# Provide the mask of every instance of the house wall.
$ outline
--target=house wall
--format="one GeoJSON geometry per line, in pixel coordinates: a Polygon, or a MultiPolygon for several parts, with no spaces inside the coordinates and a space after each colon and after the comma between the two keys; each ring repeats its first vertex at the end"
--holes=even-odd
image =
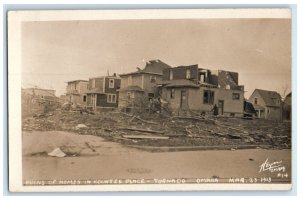
{"type": "Polygon", "coordinates": [[[263,99],[257,91],[255,90],[249,98],[249,99],[248,101],[252,103],[254,105],[256,105],[255,102],[255,98],[259,99],[258,100],[257,105],[258,105],[265,107],[265,103],[263,99]]]}
{"type": "Polygon", "coordinates": [[[162,80],[162,76],[158,75],[143,74],[142,79],[142,85],[137,85],[143,88],[141,89],[143,89],[148,93],[155,93],[156,91],[156,84],[157,82],[161,82],[162,80]],[[151,82],[151,76],[154,77],[156,77],[156,81],[155,82],[151,82]]]}
{"type": "Polygon", "coordinates": [[[281,120],[281,115],[282,115],[280,107],[266,107],[265,110],[265,119],[276,120],[281,120]]]}
{"type": "Polygon", "coordinates": [[[139,99],[143,99],[145,94],[143,92],[131,91],[121,91],[119,92],[118,107],[120,108],[131,107],[135,106],[134,103],[136,101],[139,99]],[[130,99],[128,99],[127,94],[127,93],[128,92],[130,92],[132,97],[133,95],[134,97],[130,99]]]}
{"type": "Polygon", "coordinates": [[[142,87],[142,75],[140,74],[136,74],[138,75],[130,75],[122,76],[121,79],[121,88],[125,88],[129,86],[136,85],[142,87]],[[128,79],[130,79],[127,77],[132,77],[132,83],[130,84],[128,79]]]}
{"type": "Polygon", "coordinates": [[[184,79],[186,79],[186,72],[188,68],[191,72],[191,78],[189,79],[193,79],[198,80],[198,65],[190,65],[192,66],[187,66],[172,68],[168,68],[163,70],[163,80],[170,80],[170,71],[173,71],[173,80],[184,79]]]}
{"type": "Polygon", "coordinates": [[[121,85],[121,79],[117,78],[113,78],[107,77],[105,79],[105,87],[104,92],[107,93],[116,94],[118,88],[119,89],[121,85]],[[114,88],[109,88],[109,81],[110,79],[114,79],[114,88]]]}
{"type": "Polygon", "coordinates": [[[103,77],[98,77],[100,78],[90,78],[88,84],[88,88],[89,90],[95,88],[103,88],[103,77]],[[95,87],[93,87],[93,81],[95,81],[95,87]]]}
{"type": "Polygon", "coordinates": [[[116,99],[116,103],[111,103],[107,102],[107,94],[97,94],[97,97],[96,106],[101,107],[118,107],[118,99],[116,99]]]}
{"type": "Polygon", "coordinates": [[[175,88],[175,95],[173,99],[170,98],[171,90],[171,88],[163,88],[162,91],[162,98],[167,101],[169,102],[169,107],[174,110],[180,109],[181,93],[182,89],[187,91],[188,106],[190,110],[194,110],[207,112],[211,112],[212,109],[215,103],[216,104],[218,105],[218,100],[224,100],[224,115],[230,115],[230,113],[234,113],[236,117],[237,116],[241,116],[243,113],[244,100],[243,93],[244,92],[236,90],[238,91],[229,90],[214,88],[205,88],[203,87],[199,88],[175,88]],[[203,102],[204,90],[209,90],[214,91],[214,100],[213,104],[204,104],[203,102]],[[240,95],[240,99],[238,100],[233,100],[232,97],[233,93],[239,93],[240,95]]]}

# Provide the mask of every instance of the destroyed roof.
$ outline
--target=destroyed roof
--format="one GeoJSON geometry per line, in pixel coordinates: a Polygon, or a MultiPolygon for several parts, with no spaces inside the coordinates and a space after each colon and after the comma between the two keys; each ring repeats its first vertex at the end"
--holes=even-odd
{"type": "Polygon", "coordinates": [[[162,83],[167,86],[164,87],[193,87],[197,88],[200,86],[192,81],[184,79],[177,79],[179,80],[166,81],[162,83]]]}
{"type": "Polygon", "coordinates": [[[163,62],[159,60],[151,60],[147,62],[143,70],[139,69],[137,70],[139,71],[129,73],[121,74],[119,75],[122,76],[137,74],[147,74],[162,75],[164,69],[170,68],[172,67],[163,62]]]}
{"type": "Polygon", "coordinates": [[[94,88],[87,91],[88,94],[102,94],[103,92],[103,88],[102,88],[96,87],[98,88],[94,88]]]}
{"type": "Polygon", "coordinates": [[[279,104],[278,104],[277,100],[280,100],[281,103],[281,98],[280,94],[274,91],[270,91],[258,89],[255,89],[255,91],[257,91],[260,95],[264,101],[267,106],[274,106],[276,107],[281,105],[279,104]]]}
{"type": "Polygon", "coordinates": [[[132,86],[127,86],[129,87],[119,89],[119,91],[135,91],[144,92],[144,91],[141,87],[134,85],[132,86]]]}

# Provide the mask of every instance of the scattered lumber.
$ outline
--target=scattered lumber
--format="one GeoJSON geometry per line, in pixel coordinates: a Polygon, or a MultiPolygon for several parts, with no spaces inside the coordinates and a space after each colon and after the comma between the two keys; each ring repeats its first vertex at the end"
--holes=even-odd
{"type": "Polygon", "coordinates": [[[129,128],[123,127],[125,128],[118,128],[118,130],[123,130],[136,131],[140,132],[153,133],[164,134],[164,132],[162,131],[157,131],[146,129],[141,129],[133,128],[129,128]]]}
{"type": "Polygon", "coordinates": [[[96,152],[96,150],[87,142],[85,142],[86,146],[94,152],[96,152]]]}
{"type": "Polygon", "coordinates": [[[205,118],[195,117],[185,117],[179,116],[175,116],[171,118],[179,119],[194,120],[205,121],[206,119],[205,118]]]}
{"type": "Polygon", "coordinates": [[[146,120],[143,119],[137,116],[128,114],[128,113],[123,112],[119,112],[129,117],[133,117],[132,118],[130,121],[134,120],[132,119],[137,119],[145,123],[158,125],[158,123],[146,120]]]}
{"type": "Polygon", "coordinates": [[[122,135],[122,137],[132,139],[169,139],[169,137],[165,136],[157,136],[153,135],[155,136],[149,135],[122,135]]]}

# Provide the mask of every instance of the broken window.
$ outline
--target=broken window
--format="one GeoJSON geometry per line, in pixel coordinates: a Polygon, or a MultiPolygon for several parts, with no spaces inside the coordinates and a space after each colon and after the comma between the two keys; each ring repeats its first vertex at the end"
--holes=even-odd
{"type": "Polygon", "coordinates": [[[109,79],[109,88],[114,88],[114,79],[109,79]]]}
{"type": "Polygon", "coordinates": [[[240,100],[240,94],[238,93],[233,93],[232,95],[232,99],[235,100],[240,100]]]}
{"type": "Polygon", "coordinates": [[[204,104],[213,104],[214,102],[214,91],[206,90],[204,90],[203,101],[204,104]]]}
{"type": "Polygon", "coordinates": [[[190,69],[187,69],[186,72],[186,79],[190,79],[191,77],[191,73],[190,69]]]}
{"type": "Polygon", "coordinates": [[[171,88],[170,94],[170,98],[173,99],[175,98],[175,89],[173,88],[171,88]]]}
{"type": "Polygon", "coordinates": [[[173,80],[173,72],[174,71],[170,70],[169,79],[172,80],[173,80]]]}
{"type": "Polygon", "coordinates": [[[258,104],[258,99],[256,98],[254,98],[254,104],[258,104]]]}
{"type": "Polygon", "coordinates": [[[83,102],[86,102],[86,96],[84,94],[83,98],[83,102]]]}

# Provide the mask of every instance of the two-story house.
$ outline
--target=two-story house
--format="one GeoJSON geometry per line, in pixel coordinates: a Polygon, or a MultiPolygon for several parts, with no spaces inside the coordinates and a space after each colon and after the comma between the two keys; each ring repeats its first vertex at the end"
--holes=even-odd
{"type": "Polygon", "coordinates": [[[171,68],[172,67],[163,62],[159,60],[149,60],[143,69],[138,68],[138,70],[134,72],[123,74],[120,75],[121,79],[121,87],[119,91],[119,108],[133,107],[138,106],[136,103],[139,99],[147,99],[149,100],[153,98],[158,96],[157,83],[162,81],[163,71],[165,69],[171,68]]]}
{"type": "Polygon", "coordinates": [[[255,89],[251,96],[249,98],[249,103],[250,101],[253,105],[256,111],[257,115],[258,118],[262,118],[274,120],[281,120],[282,118],[282,102],[280,94],[274,91],[263,90],[259,89],[255,89]]]}
{"type": "Polygon", "coordinates": [[[169,103],[169,108],[174,111],[178,111],[182,110],[187,111],[195,111],[203,114],[207,113],[211,113],[213,108],[217,106],[219,115],[234,116],[243,116],[244,104],[244,87],[238,84],[238,73],[219,70],[213,70],[198,68],[198,65],[191,65],[189,66],[182,66],[166,69],[163,72],[163,80],[160,85],[161,87],[161,98],[169,103]]]}
{"type": "Polygon", "coordinates": [[[121,78],[117,77],[115,73],[113,76],[104,76],[100,77],[90,78],[88,82],[87,101],[87,107],[96,110],[103,108],[113,108],[118,107],[118,94],[117,90],[120,88],[121,82],[121,78]]]}
{"type": "Polygon", "coordinates": [[[84,80],[73,80],[75,81],[71,81],[67,82],[66,95],[67,102],[68,101],[72,103],[75,104],[85,105],[86,103],[86,97],[88,81],[84,80]]]}

